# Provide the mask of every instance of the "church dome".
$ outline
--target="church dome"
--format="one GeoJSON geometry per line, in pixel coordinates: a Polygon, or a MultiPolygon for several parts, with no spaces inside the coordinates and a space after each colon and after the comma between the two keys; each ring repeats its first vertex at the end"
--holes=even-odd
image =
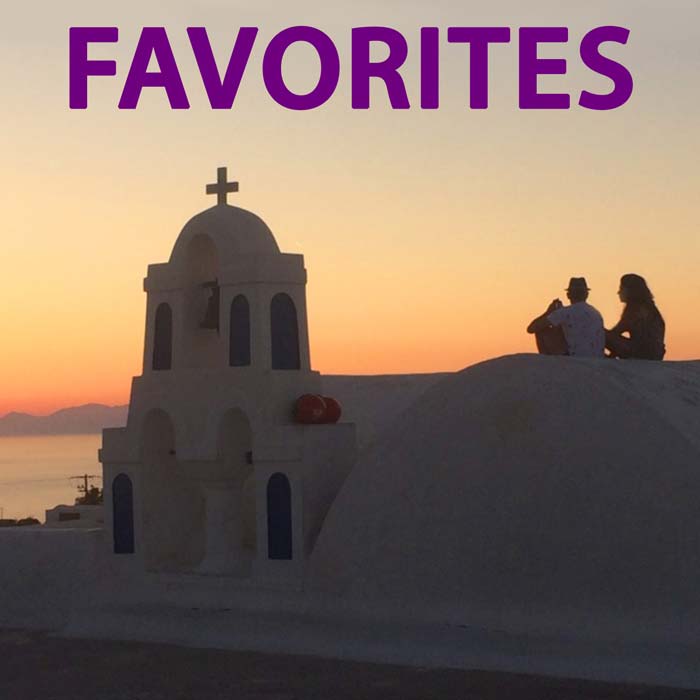
{"type": "Polygon", "coordinates": [[[311,557],[310,589],[368,605],[399,604],[416,613],[456,622],[525,619],[539,615],[633,615],[646,610],[673,617],[678,610],[693,610],[700,621],[700,362],[623,361],[522,355],[501,358],[470,367],[437,383],[400,415],[356,464],[328,514],[311,557]]]}
{"type": "Polygon", "coordinates": [[[184,260],[190,243],[197,235],[205,235],[209,237],[216,248],[219,258],[223,262],[233,259],[241,255],[270,255],[279,254],[280,250],[272,232],[262,219],[255,214],[244,209],[226,204],[218,204],[196,215],[185,224],[176,242],[171,255],[170,262],[177,263],[184,260]]]}

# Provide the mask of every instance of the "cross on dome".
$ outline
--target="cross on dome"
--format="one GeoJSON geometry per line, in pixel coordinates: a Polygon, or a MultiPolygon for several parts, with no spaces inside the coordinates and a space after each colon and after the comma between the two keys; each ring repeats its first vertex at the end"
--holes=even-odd
{"type": "Polygon", "coordinates": [[[239,192],[239,184],[237,181],[227,182],[227,167],[219,167],[217,170],[217,182],[213,184],[206,184],[206,194],[217,194],[217,205],[227,205],[227,193],[239,192]]]}

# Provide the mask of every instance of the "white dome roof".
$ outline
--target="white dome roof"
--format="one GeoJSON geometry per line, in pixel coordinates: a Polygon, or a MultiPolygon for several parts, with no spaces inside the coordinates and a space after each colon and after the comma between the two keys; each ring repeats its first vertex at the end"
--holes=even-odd
{"type": "Polygon", "coordinates": [[[408,408],[361,459],[349,476],[326,519],[311,558],[310,589],[371,603],[385,601],[416,610],[448,610],[451,621],[474,620],[476,616],[527,615],[544,610],[631,613],[646,609],[665,611],[691,610],[700,619],[700,361],[687,363],[601,360],[524,355],[501,358],[470,367],[439,382],[408,408]]]}
{"type": "Polygon", "coordinates": [[[222,262],[243,255],[253,254],[264,255],[279,254],[280,250],[272,232],[262,219],[255,214],[244,209],[226,204],[221,204],[212,207],[196,215],[186,223],[177,239],[170,258],[170,262],[177,262],[184,259],[190,242],[196,235],[207,234],[215,245],[222,262]]]}

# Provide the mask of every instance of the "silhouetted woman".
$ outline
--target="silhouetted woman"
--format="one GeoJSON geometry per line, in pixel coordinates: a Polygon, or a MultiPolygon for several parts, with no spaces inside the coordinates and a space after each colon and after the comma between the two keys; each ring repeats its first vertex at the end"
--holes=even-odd
{"type": "Polygon", "coordinates": [[[654,302],[653,296],[644,278],[635,274],[625,274],[620,281],[619,298],[625,305],[621,318],[617,325],[606,332],[606,346],[611,356],[626,359],[634,358],[652,360],[662,360],[665,354],[664,338],[665,334],[665,322],[654,302]],[[629,333],[629,338],[622,334],[629,333]]]}

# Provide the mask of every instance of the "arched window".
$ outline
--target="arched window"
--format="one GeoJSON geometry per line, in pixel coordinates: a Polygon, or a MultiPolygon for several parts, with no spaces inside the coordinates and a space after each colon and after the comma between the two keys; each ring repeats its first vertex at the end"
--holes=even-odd
{"type": "Polygon", "coordinates": [[[248,366],[251,362],[250,335],[250,313],[249,304],[247,298],[242,295],[237,295],[232,302],[230,312],[229,360],[229,366],[248,366]]]}
{"type": "Polygon", "coordinates": [[[114,554],[134,554],[134,528],[133,505],[133,491],[131,479],[125,474],[120,474],[114,480],[112,485],[113,529],[114,554]]]}
{"type": "Polygon", "coordinates": [[[149,569],[162,569],[174,564],[180,554],[186,556],[182,542],[189,536],[199,536],[203,529],[186,515],[190,505],[183,489],[183,482],[176,472],[178,463],[175,425],[167,412],[160,408],[151,408],[142,419],[139,440],[139,459],[142,470],[142,477],[139,486],[140,515],[144,526],[139,538],[139,550],[143,553],[145,566],[149,569]]]}
{"type": "Polygon", "coordinates": [[[267,486],[267,517],[268,539],[268,558],[279,560],[292,560],[292,528],[291,487],[288,479],[283,473],[275,473],[270,479],[267,486]]]}
{"type": "Polygon", "coordinates": [[[154,370],[170,370],[172,363],[172,312],[170,306],[166,303],[161,303],[156,309],[153,354],[153,362],[152,366],[154,370]]]}
{"type": "Polygon", "coordinates": [[[271,303],[271,334],[272,356],[272,369],[300,369],[299,335],[296,309],[293,301],[289,295],[281,293],[274,296],[271,303]]]}

